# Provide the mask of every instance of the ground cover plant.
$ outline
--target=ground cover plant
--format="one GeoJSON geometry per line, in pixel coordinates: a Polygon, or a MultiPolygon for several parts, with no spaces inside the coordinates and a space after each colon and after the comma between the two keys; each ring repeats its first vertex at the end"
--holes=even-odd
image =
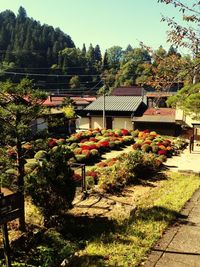
{"type": "MultiPolygon", "coordinates": [[[[47,140],[39,139],[24,143],[23,147],[26,157],[25,171],[26,171],[26,193],[31,196],[33,202],[41,212],[42,220],[46,227],[56,227],[54,236],[60,240],[61,246],[68,247],[66,254],[61,253],[56,256],[54,254],[54,243],[51,247],[46,244],[44,238],[42,243],[38,242],[34,243],[35,254],[29,252],[26,257],[21,257],[21,262],[26,261],[31,266],[52,266],[59,263],[66,257],[68,258],[73,255],[76,250],[80,249],[79,240],[74,244],[73,234],[62,236],[61,229],[67,228],[67,224],[66,220],[60,220],[66,213],[72,202],[75,192],[75,188],[73,181],[80,175],[69,168],[68,162],[73,162],[77,161],[76,154],[81,149],[81,155],[84,150],[89,151],[90,156],[92,152],[96,151],[93,156],[93,163],[100,161],[86,173],[86,177],[88,186],[91,190],[101,194],[118,194],[122,192],[124,187],[142,180],[151,181],[161,170],[163,161],[179,152],[187,144],[181,139],[169,139],[161,136],[154,132],[145,131],[141,132],[137,131],[90,130],[90,131],[81,133],[77,142],[77,135],[72,136],[75,141],[70,138],[63,139],[48,138],[47,140]],[[100,157],[102,154],[113,149],[121,149],[121,155],[117,157],[102,161],[100,157]],[[132,146],[133,150],[129,153],[123,153],[123,149],[127,144],[132,146]],[[35,255],[38,261],[34,260],[30,254],[35,255]],[[164,153],[157,153],[160,151],[167,151],[164,153]],[[72,243],[68,243],[68,239],[73,241],[72,243]]],[[[10,147],[1,151],[2,156],[8,155],[11,163],[16,161],[15,147],[10,147]]],[[[109,257],[103,253],[97,261],[100,266],[111,259],[112,265],[115,260],[115,249],[109,257]]],[[[15,169],[10,165],[2,164],[7,176],[15,177],[15,169]],[[5,170],[8,165],[9,169],[5,170]]],[[[117,223],[116,230],[121,231],[124,226],[117,223]]],[[[85,151],[83,155],[87,157],[87,162],[90,158],[85,151]]],[[[107,236],[112,239],[117,236],[110,234],[107,236]]],[[[82,241],[88,252],[91,247],[87,250],[86,241],[82,241]]],[[[76,259],[82,261],[82,255],[76,259]]],[[[87,264],[91,264],[90,260],[86,259],[87,264]]],[[[142,248],[139,253],[144,256],[142,248]]],[[[89,257],[93,261],[93,253],[89,257]]],[[[116,266],[125,266],[127,265],[113,265],[116,266]]],[[[122,259],[123,264],[126,260],[122,259]]],[[[120,261],[123,257],[121,254],[120,261]]],[[[129,240],[130,244],[133,241],[129,240]]],[[[83,259],[85,254],[83,253],[83,259]]]]}
{"type": "Polygon", "coordinates": [[[74,266],[125,266],[138,266],[141,262],[145,260],[150,249],[159,238],[167,227],[179,216],[179,212],[187,200],[191,197],[195,190],[199,188],[200,184],[199,177],[192,175],[190,176],[177,173],[167,173],[166,179],[161,180],[155,183],[153,187],[151,187],[148,194],[142,196],[137,202],[137,207],[135,211],[129,219],[125,221],[121,219],[121,214],[118,214],[118,222],[113,231],[106,233],[102,233],[100,236],[87,238],[87,246],[77,254],[80,256],[76,259],[74,266]]]}

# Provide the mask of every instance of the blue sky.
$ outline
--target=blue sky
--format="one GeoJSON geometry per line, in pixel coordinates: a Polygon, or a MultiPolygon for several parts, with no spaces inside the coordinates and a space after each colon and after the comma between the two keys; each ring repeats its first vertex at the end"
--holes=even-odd
{"type": "Polygon", "coordinates": [[[118,45],[125,49],[129,43],[134,47],[138,47],[140,41],[141,41],[156,50],[160,45],[167,49],[171,45],[166,43],[167,36],[165,32],[169,29],[166,24],[160,21],[161,19],[161,15],[180,17],[178,11],[171,6],[157,3],[157,0],[56,0],[0,0],[0,12],[10,8],[16,15],[20,6],[23,6],[27,10],[27,15],[44,24],[45,23],[59,28],[66,33],[70,35],[76,46],[82,48],[83,43],[85,43],[87,48],[91,42],[94,45],[99,44],[102,51],[115,45],[118,45]]]}

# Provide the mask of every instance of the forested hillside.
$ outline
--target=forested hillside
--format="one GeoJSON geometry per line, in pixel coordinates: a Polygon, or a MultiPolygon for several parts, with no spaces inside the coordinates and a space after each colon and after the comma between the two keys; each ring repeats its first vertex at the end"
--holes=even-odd
{"type": "Polygon", "coordinates": [[[77,94],[94,94],[104,83],[110,88],[118,86],[130,86],[136,83],[143,84],[152,85],[157,88],[169,85],[168,77],[170,76],[170,83],[174,81],[175,75],[185,66],[185,62],[190,62],[190,58],[184,59],[172,46],[167,53],[161,46],[155,51],[151,52],[145,47],[134,48],[129,44],[124,51],[121,47],[116,45],[107,49],[103,55],[98,44],[94,46],[91,44],[87,49],[84,43],[82,48],[77,48],[69,35],[63,32],[58,28],[54,28],[46,24],[42,25],[33,19],[28,17],[24,8],[20,7],[17,16],[10,9],[0,13],[0,80],[3,81],[9,78],[14,82],[19,82],[24,76],[34,80],[36,87],[55,92],[61,92],[77,94]],[[170,73],[171,69],[170,65],[176,63],[176,73],[170,73]],[[159,75],[162,79],[162,84],[158,84],[160,82],[159,75]]]}
{"type": "Polygon", "coordinates": [[[22,68],[27,67],[49,67],[53,64],[57,62],[57,56],[59,51],[67,47],[74,48],[74,44],[71,37],[65,34],[59,29],[54,29],[53,27],[46,25],[40,25],[40,23],[34,20],[27,17],[25,9],[21,7],[19,11],[17,16],[12,12],[8,10],[0,14],[0,40],[1,60],[9,62],[15,62],[17,66],[22,68]]]}

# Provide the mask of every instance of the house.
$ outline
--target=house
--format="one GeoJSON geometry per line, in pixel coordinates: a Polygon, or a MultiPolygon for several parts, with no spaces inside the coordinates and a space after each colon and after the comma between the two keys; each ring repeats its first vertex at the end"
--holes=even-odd
{"type": "Polygon", "coordinates": [[[142,87],[138,85],[134,85],[132,86],[123,86],[115,88],[114,88],[110,94],[110,95],[117,96],[141,96],[145,94],[146,92],[146,90],[142,87]]]}
{"type": "Polygon", "coordinates": [[[136,85],[133,86],[125,87],[120,87],[114,88],[109,96],[100,96],[93,102],[85,108],[80,112],[78,113],[80,116],[78,128],[82,129],[95,128],[103,128],[103,119],[104,115],[103,114],[105,110],[105,124],[106,128],[113,129],[124,128],[129,129],[133,129],[131,118],[133,114],[142,115],[147,108],[146,103],[146,98],[144,95],[144,91],[143,87],[136,85]]]}
{"type": "Polygon", "coordinates": [[[190,138],[190,136],[194,135],[194,139],[196,140],[200,140],[200,120],[193,119],[192,115],[186,115],[184,111],[178,108],[177,107],[175,115],[175,119],[176,123],[182,127],[183,131],[182,135],[187,138],[190,138]]]}
{"type": "Polygon", "coordinates": [[[177,125],[175,118],[175,116],[176,110],[171,108],[148,108],[143,114],[142,116],[133,116],[132,119],[133,124],[135,129],[143,130],[148,129],[151,131],[155,131],[159,133],[160,134],[171,135],[176,136],[180,134],[181,130],[181,129],[180,125],[177,125]]]}
{"type": "Polygon", "coordinates": [[[139,116],[143,114],[143,113],[146,108],[146,98],[143,96],[116,96],[110,95],[112,96],[101,96],[95,101],[89,105],[83,110],[82,110],[80,123],[79,127],[83,129],[94,128],[103,128],[103,110],[105,110],[105,124],[106,128],[113,129],[124,128],[129,129],[133,129],[131,118],[134,114],[139,116]]]}
{"type": "Polygon", "coordinates": [[[73,102],[73,104],[75,108],[75,110],[81,110],[85,108],[85,107],[91,103],[96,100],[96,97],[88,96],[80,97],[76,96],[60,95],[50,95],[43,104],[44,106],[49,107],[53,107],[58,109],[62,106],[63,100],[67,97],[69,97],[73,102]]]}
{"type": "Polygon", "coordinates": [[[183,85],[177,84],[172,84],[170,88],[167,90],[160,91],[156,91],[149,87],[145,87],[145,94],[147,101],[147,108],[141,116],[134,115],[132,118],[134,129],[144,130],[147,129],[156,131],[161,134],[170,135],[176,136],[180,134],[182,130],[181,126],[176,122],[176,110],[172,108],[167,107],[167,99],[177,93],[177,90],[183,85]]]}

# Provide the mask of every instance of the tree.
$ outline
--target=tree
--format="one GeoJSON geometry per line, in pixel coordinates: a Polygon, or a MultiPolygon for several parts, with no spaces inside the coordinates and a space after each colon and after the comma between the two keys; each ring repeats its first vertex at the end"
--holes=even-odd
{"type": "Polygon", "coordinates": [[[168,105],[171,106],[177,107],[184,111],[186,115],[189,115],[194,119],[200,120],[200,83],[196,83],[198,84],[188,85],[186,86],[177,92],[177,94],[169,98],[167,102],[168,105]]]}
{"type": "Polygon", "coordinates": [[[91,43],[86,54],[87,57],[90,65],[94,64],[95,60],[95,52],[94,48],[92,44],[91,43]]]}
{"type": "Polygon", "coordinates": [[[122,58],[123,50],[122,52],[122,47],[118,46],[114,46],[110,48],[107,51],[107,55],[108,63],[110,68],[118,68],[120,64],[120,62],[122,58]]]}
{"type": "Polygon", "coordinates": [[[200,119],[200,86],[199,81],[200,59],[199,47],[200,43],[199,29],[200,15],[200,11],[199,9],[200,5],[200,1],[197,0],[184,2],[183,0],[159,0],[157,1],[166,4],[170,4],[179,9],[179,11],[182,15],[183,23],[182,25],[176,22],[174,18],[162,17],[162,21],[166,21],[171,29],[168,33],[168,41],[177,46],[189,48],[194,55],[194,59],[191,65],[185,67],[185,71],[192,76],[192,82],[185,86],[178,92],[176,96],[169,98],[168,103],[170,105],[175,105],[183,110],[187,114],[191,115],[193,118],[200,119]],[[190,84],[193,83],[193,85],[190,84]]]}
{"type": "Polygon", "coordinates": [[[136,48],[125,54],[124,55],[120,65],[120,69],[117,74],[116,77],[116,81],[115,86],[128,86],[132,85],[136,83],[136,79],[142,75],[144,69],[143,64],[146,62],[151,62],[151,58],[149,54],[146,49],[140,48],[136,48]]]}
{"type": "Polygon", "coordinates": [[[86,47],[84,42],[81,52],[84,57],[86,54],[86,47]]]}
{"type": "Polygon", "coordinates": [[[108,57],[107,50],[106,50],[103,57],[102,63],[102,67],[103,71],[106,69],[108,69],[108,57]]]}
{"type": "Polygon", "coordinates": [[[144,73],[142,79],[140,82],[141,84],[143,79],[143,84],[149,85],[157,90],[163,90],[165,91],[170,89],[172,85],[180,83],[182,84],[188,77],[188,73],[184,70],[190,67],[191,66],[191,62],[188,58],[182,57],[178,55],[171,55],[163,58],[159,58],[155,60],[154,60],[153,64],[149,63],[146,63],[143,65],[144,69],[144,73]]]}
{"type": "Polygon", "coordinates": [[[26,11],[21,5],[18,11],[17,19],[21,22],[24,22],[27,17],[26,11]]]}
{"type": "MultiPolygon", "coordinates": [[[[171,45],[167,53],[168,57],[170,55],[174,55],[178,54],[177,51],[178,50],[174,48],[173,45],[171,45]]],[[[181,56],[180,53],[179,55],[181,56]]]]}
{"type": "Polygon", "coordinates": [[[131,45],[129,43],[125,50],[125,54],[126,53],[133,51],[133,49],[131,45]]]}
{"type": "MultiPolygon", "coordinates": [[[[14,146],[16,155],[17,173],[17,183],[18,187],[17,189],[22,195],[24,198],[24,178],[25,174],[24,167],[25,163],[24,154],[22,147],[22,142],[28,138],[30,134],[31,129],[30,125],[37,117],[41,115],[43,111],[42,104],[46,97],[46,93],[40,91],[33,88],[32,81],[26,79],[22,79],[19,84],[15,84],[10,81],[2,82],[0,84],[0,121],[3,131],[1,131],[0,136],[1,140],[4,140],[4,145],[10,145],[14,146]]],[[[23,214],[20,219],[20,229],[25,231],[24,203],[23,200],[23,214]]]]}
{"type": "MultiPolygon", "coordinates": [[[[72,178],[73,176],[73,171],[68,163],[69,159],[74,156],[73,152],[65,145],[57,145],[46,151],[42,150],[38,151],[35,155],[35,159],[39,158],[40,164],[35,166],[34,170],[29,170],[26,177],[26,189],[28,193],[32,198],[34,204],[39,208],[42,213],[44,217],[44,222],[45,226],[49,227],[53,215],[61,215],[63,211],[71,207],[74,198],[75,192],[75,184],[72,178]]],[[[49,144],[54,143],[53,139],[49,139],[49,144]]]]}
{"type": "Polygon", "coordinates": [[[200,13],[199,9],[200,3],[198,0],[192,1],[187,1],[187,4],[184,3],[184,1],[178,0],[159,0],[157,1],[163,3],[168,4],[172,4],[176,9],[177,7],[182,15],[183,22],[187,22],[185,24],[181,25],[180,24],[176,22],[174,18],[164,17],[163,15],[162,20],[162,21],[166,21],[171,29],[168,33],[168,41],[169,41],[175,45],[189,48],[191,51],[196,52],[198,51],[198,47],[200,43],[199,34],[199,29],[200,13]]]}
{"type": "Polygon", "coordinates": [[[77,75],[73,76],[70,80],[69,85],[70,83],[70,88],[75,89],[79,88],[80,86],[80,81],[78,76],[77,75]]]}
{"type": "Polygon", "coordinates": [[[94,53],[95,61],[100,62],[102,61],[101,51],[99,45],[96,45],[94,49],[94,53]]]}

